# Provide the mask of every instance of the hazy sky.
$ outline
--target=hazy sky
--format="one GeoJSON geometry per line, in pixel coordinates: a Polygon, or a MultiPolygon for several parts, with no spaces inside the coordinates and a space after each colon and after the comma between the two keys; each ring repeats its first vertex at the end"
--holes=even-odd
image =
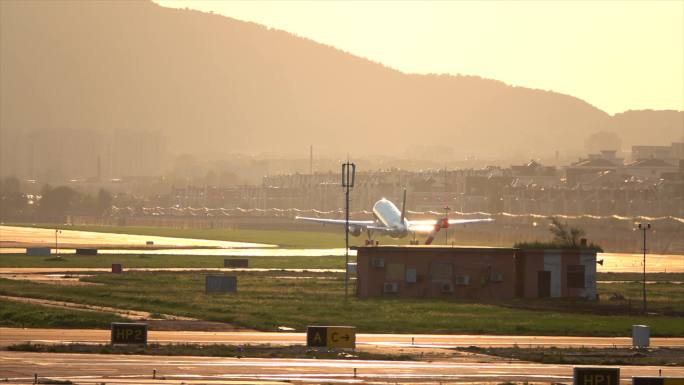
{"type": "Polygon", "coordinates": [[[244,1],[155,0],[160,5],[209,11],[287,31],[381,63],[407,73],[443,73],[475,75],[500,80],[509,84],[556,91],[579,97],[611,114],[631,109],[671,109],[684,110],[684,0],[660,1],[562,1],[556,2],[522,1],[482,2],[456,1],[415,2],[409,1],[244,1]]]}

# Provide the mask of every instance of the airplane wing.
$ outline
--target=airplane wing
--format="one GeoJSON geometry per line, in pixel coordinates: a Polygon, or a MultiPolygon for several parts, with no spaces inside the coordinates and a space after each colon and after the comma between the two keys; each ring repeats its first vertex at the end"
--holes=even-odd
{"type": "Polygon", "coordinates": [[[492,222],[495,220],[491,218],[480,218],[478,219],[451,219],[449,220],[449,224],[464,224],[475,223],[488,222],[492,222]]]}
{"type": "MultiPolygon", "coordinates": [[[[322,218],[300,217],[298,216],[294,219],[299,220],[309,221],[324,224],[328,224],[345,225],[346,221],[343,219],[326,219],[322,218]]],[[[349,224],[352,225],[363,226],[361,227],[375,229],[376,222],[371,220],[364,221],[354,220],[349,220],[349,224]]]]}
{"type": "MultiPolygon", "coordinates": [[[[433,231],[434,227],[443,219],[434,219],[430,220],[411,220],[409,223],[409,230],[416,232],[425,232],[425,233],[433,231]]],[[[476,219],[451,219],[448,221],[450,225],[466,224],[475,223],[489,222],[493,222],[494,220],[490,218],[480,218],[476,219]]]]}

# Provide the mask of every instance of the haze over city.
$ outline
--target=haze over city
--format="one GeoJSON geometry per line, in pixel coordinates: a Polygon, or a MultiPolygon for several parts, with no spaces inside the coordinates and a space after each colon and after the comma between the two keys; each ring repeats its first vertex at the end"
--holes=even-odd
{"type": "MultiPolygon", "coordinates": [[[[319,171],[326,171],[344,157],[428,158],[450,167],[504,165],[535,158],[566,164],[595,149],[585,146],[589,137],[605,131],[617,136],[610,149],[628,152],[633,145],[664,145],[681,140],[684,121],[682,102],[682,27],[680,2],[644,3],[519,3],[402,3],[396,7],[381,3],[331,3],[308,5],[301,3],[175,2],[158,4],[150,2],[52,3],[3,1],[2,38],[2,175],[16,174],[33,178],[47,171],[41,162],[55,166],[58,149],[49,135],[73,136],[69,145],[90,150],[89,171],[62,171],[69,179],[95,176],[99,156],[101,177],[169,173],[177,156],[190,155],[202,161],[234,161],[236,154],[266,158],[303,158],[301,166],[273,166],[269,172],[307,171],[309,147],[314,145],[319,171]],[[121,156],[122,147],[150,149],[156,157],[128,164],[148,164],[141,169],[116,165],[141,155],[139,150],[121,156]],[[34,135],[47,146],[28,150],[26,135],[34,135]],[[42,159],[26,160],[28,153],[41,154],[42,159]],[[372,28],[372,21],[382,19],[382,28],[372,28]],[[296,11],[307,6],[306,17],[296,11]],[[438,160],[425,154],[439,152],[438,160]]],[[[401,167],[438,167],[431,162],[418,163],[401,167]]],[[[377,161],[368,168],[386,167],[377,161]]]]}
{"type": "Polygon", "coordinates": [[[680,385],[684,377],[684,1],[391,1],[0,0],[0,379],[7,384],[172,384],[483,384],[680,385]]]}

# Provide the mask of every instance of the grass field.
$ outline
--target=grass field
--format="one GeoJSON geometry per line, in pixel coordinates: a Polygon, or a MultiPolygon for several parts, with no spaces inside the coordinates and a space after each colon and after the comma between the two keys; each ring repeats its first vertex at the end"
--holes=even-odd
{"type": "MultiPolygon", "coordinates": [[[[102,274],[84,279],[88,281],[102,283],[102,286],[77,287],[73,286],[54,286],[22,281],[0,280],[0,294],[32,297],[187,316],[206,320],[231,323],[240,326],[262,330],[275,330],[279,326],[287,326],[302,331],[310,324],[344,324],[356,326],[360,332],[466,333],[493,334],[629,336],[632,324],[649,324],[654,336],[684,336],[683,317],[617,315],[613,316],[571,312],[573,302],[563,301],[567,311],[519,309],[509,302],[481,303],[441,299],[403,299],[385,298],[358,300],[353,297],[354,287],[348,302],[344,302],[342,274],[308,273],[289,275],[279,272],[257,273],[237,273],[239,293],[227,295],[204,295],[204,275],[197,273],[129,273],[121,275],[102,274]]],[[[587,301],[576,301],[579,306],[587,301]]]]}
{"type": "MultiPolygon", "coordinates": [[[[164,268],[168,267],[183,268],[216,268],[224,266],[224,259],[241,258],[245,257],[169,255],[118,255],[100,254],[96,256],[87,256],[71,254],[64,255],[62,260],[57,260],[53,258],[37,256],[28,256],[24,254],[0,254],[0,267],[12,267],[21,268],[32,267],[83,268],[110,268],[113,263],[121,263],[124,268],[164,268]]],[[[257,268],[292,269],[344,269],[345,256],[325,256],[321,257],[301,256],[288,257],[268,256],[253,256],[248,258],[250,267],[257,268]]],[[[355,261],[355,257],[350,255],[350,261],[355,261]]]]}
{"type": "Polygon", "coordinates": [[[0,326],[7,327],[36,328],[109,328],[111,322],[131,322],[128,319],[108,313],[60,309],[38,305],[14,302],[0,299],[0,326]]]}
{"type": "MultiPolygon", "coordinates": [[[[79,225],[60,225],[38,224],[34,225],[22,224],[16,224],[16,226],[84,231],[108,233],[143,235],[172,237],[258,243],[278,245],[285,248],[344,248],[344,227],[341,227],[339,232],[321,231],[259,230],[201,229],[185,229],[157,227],[113,226],[79,225]]],[[[399,240],[383,236],[374,238],[384,244],[408,244],[407,239],[399,240]]],[[[362,246],[366,238],[350,236],[350,246],[362,246]]]]}
{"type": "MultiPolygon", "coordinates": [[[[654,284],[648,284],[646,288],[648,310],[653,311],[676,314],[684,316],[684,284],[673,284],[666,281],[662,281],[654,284]]],[[[642,294],[643,286],[641,282],[629,281],[631,282],[622,282],[600,283],[598,285],[599,292],[603,299],[609,303],[626,305],[638,309],[642,308],[642,294]],[[608,300],[613,293],[618,293],[624,296],[625,300],[615,301],[608,300]]],[[[684,324],[684,317],[682,321],[684,324]]]]}
{"type": "MultiPolygon", "coordinates": [[[[597,279],[603,281],[624,281],[641,282],[644,276],[640,273],[620,273],[606,272],[604,273],[598,273],[597,279]]],[[[672,282],[684,282],[684,273],[647,273],[647,281],[672,282]]]]}

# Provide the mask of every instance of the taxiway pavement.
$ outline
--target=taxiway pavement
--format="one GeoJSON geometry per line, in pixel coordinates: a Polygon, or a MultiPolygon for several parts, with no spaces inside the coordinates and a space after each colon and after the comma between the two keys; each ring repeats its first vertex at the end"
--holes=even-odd
{"type": "MultiPolygon", "coordinates": [[[[578,337],[556,336],[463,335],[417,334],[369,334],[361,333],[356,336],[357,345],[364,346],[446,348],[474,346],[483,347],[508,347],[512,346],[529,347],[543,346],[570,347],[628,347],[633,345],[630,337],[578,337]]],[[[245,331],[223,332],[181,331],[149,331],[147,340],[151,343],[169,344],[176,343],[220,344],[264,344],[283,345],[306,344],[306,334],[294,332],[261,332],[245,331]]],[[[26,342],[51,344],[60,343],[110,343],[110,331],[91,329],[48,329],[0,328],[0,345],[4,346],[26,342]]],[[[684,347],[684,337],[666,338],[653,337],[650,342],[652,347],[684,347]]]]}
{"type": "MultiPolygon", "coordinates": [[[[573,366],[569,365],[547,365],[514,361],[501,363],[484,363],[441,361],[424,362],[414,361],[323,360],[313,359],[269,359],[111,355],[69,354],[45,354],[18,352],[0,352],[1,375],[11,383],[31,383],[35,374],[42,378],[57,379],[68,379],[77,384],[105,383],[110,385],[119,383],[156,384],[179,383],[188,381],[217,384],[235,383],[233,381],[253,383],[257,381],[300,383],[365,383],[384,384],[388,383],[491,382],[513,381],[524,382],[571,382],[573,366]],[[155,369],[157,379],[151,378],[155,369]]],[[[684,367],[622,366],[621,371],[622,383],[627,384],[632,376],[684,376],[684,367]]]]}

